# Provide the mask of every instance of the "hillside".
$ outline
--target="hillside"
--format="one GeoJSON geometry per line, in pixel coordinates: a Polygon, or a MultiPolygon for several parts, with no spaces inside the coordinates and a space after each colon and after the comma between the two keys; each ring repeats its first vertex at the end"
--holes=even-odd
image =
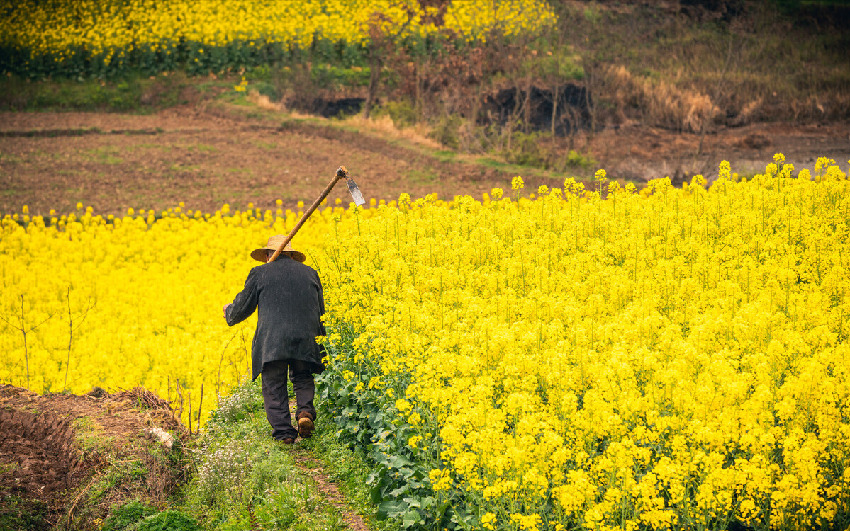
{"type": "MultiPolygon", "coordinates": [[[[759,170],[747,161],[763,160],[765,152],[791,151],[797,141],[807,156],[794,162],[802,165],[821,150],[834,151],[840,160],[850,143],[841,126],[850,120],[850,70],[845,59],[850,43],[843,28],[850,17],[848,2],[800,2],[789,0],[552,1],[552,21],[528,33],[501,38],[495,29],[486,41],[456,42],[457,32],[445,18],[450,2],[435,0],[414,4],[434,10],[432,35],[424,40],[401,32],[406,22],[376,32],[367,43],[354,45],[320,38],[296,54],[239,59],[237,43],[220,46],[221,62],[208,62],[193,46],[175,49],[183,62],[155,63],[137,50],[112,71],[94,72],[71,79],[60,71],[50,77],[7,63],[0,106],[9,110],[96,111],[150,113],[185,104],[193,108],[215,99],[243,105],[251,93],[265,100],[269,108],[337,118],[358,115],[390,120],[397,130],[412,130],[452,152],[587,178],[600,166],[622,178],[638,181],[669,174],[677,183],[697,173],[711,174],[723,158],[740,158],[742,174],[759,170]],[[132,61],[148,61],[141,71],[132,70],[132,61]]],[[[19,124],[6,134],[27,134],[27,123],[19,124]]],[[[443,181],[445,174],[419,175],[426,181],[443,181]]]]}
{"type": "MultiPolygon", "coordinates": [[[[712,178],[722,160],[729,160],[734,171],[747,176],[763,170],[764,161],[781,152],[798,169],[813,169],[818,157],[828,156],[840,162],[850,159],[850,126],[843,124],[794,126],[765,123],[723,130],[704,136],[639,125],[603,131],[587,139],[588,150],[594,154],[594,162],[562,172],[511,165],[487,155],[474,156],[453,152],[408,131],[395,129],[386,121],[338,120],[297,118],[283,111],[232,105],[195,106],[187,105],[146,115],[107,113],[0,113],[0,186],[5,192],[0,198],[0,214],[18,213],[25,204],[33,215],[75,211],[78,201],[102,215],[122,215],[130,208],[163,211],[183,202],[186,209],[213,212],[226,203],[237,209],[247,208],[249,203],[260,209],[276,209],[276,199],[286,208],[297,209],[299,201],[309,204],[341,164],[352,171],[367,199],[392,201],[404,192],[418,198],[433,192],[446,199],[465,194],[478,198],[493,188],[506,188],[514,175],[522,175],[530,186],[560,187],[567,175],[585,179],[598,168],[605,168],[611,177],[640,185],[652,178],[668,176],[681,183],[691,168],[712,178]]],[[[344,190],[335,190],[330,199],[348,201],[344,190]]]]}

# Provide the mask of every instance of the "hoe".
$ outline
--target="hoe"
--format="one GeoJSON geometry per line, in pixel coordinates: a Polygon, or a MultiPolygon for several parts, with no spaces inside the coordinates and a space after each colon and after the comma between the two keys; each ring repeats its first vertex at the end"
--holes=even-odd
{"type": "Polygon", "coordinates": [[[366,203],[357,185],[349,175],[347,170],[344,166],[340,166],[337,170],[333,178],[324,190],[303,215],[301,218],[269,260],[270,263],[275,260],[301,227],[307,219],[327,196],[336,183],[342,178],[346,179],[349,191],[356,205],[360,206],[366,203]]]}

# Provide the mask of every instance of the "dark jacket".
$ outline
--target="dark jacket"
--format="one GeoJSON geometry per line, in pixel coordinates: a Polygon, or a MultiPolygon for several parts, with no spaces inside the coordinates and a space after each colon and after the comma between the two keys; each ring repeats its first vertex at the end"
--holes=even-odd
{"type": "Polygon", "coordinates": [[[252,379],[256,379],[266,362],[284,360],[299,360],[309,362],[315,374],[324,371],[322,360],[324,348],[316,343],[316,336],[325,335],[325,329],[320,319],[324,311],[323,289],[317,273],[312,268],[281,254],[276,261],[253,268],[249,273],[244,288],[225,311],[226,322],[231,326],[241,322],[258,309],[258,322],[252,345],[252,379]]]}

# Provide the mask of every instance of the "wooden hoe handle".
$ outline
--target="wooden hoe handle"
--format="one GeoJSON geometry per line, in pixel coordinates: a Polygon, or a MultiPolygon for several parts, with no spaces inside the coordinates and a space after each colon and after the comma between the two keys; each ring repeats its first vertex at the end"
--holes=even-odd
{"type": "Polygon", "coordinates": [[[272,262],[275,260],[298,231],[307,219],[317,208],[330,192],[334,186],[339,180],[347,177],[347,170],[344,166],[340,166],[337,170],[333,178],[321,194],[304,213],[298,222],[268,261],[272,262]]]}

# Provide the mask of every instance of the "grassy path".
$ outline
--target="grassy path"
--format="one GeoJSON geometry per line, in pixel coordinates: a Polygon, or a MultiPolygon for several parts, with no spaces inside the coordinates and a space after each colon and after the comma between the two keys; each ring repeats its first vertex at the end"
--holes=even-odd
{"type": "Polygon", "coordinates": [[[347,528],[353,531],[367,531],[369,528],[361,515],[353,511],[338,487],[332,480],[319,460],[315,458],[310,450],[302,446],[294,448],[295,464],[301,473],[313,480],[318,491],[325,500],[336,508],[343,520],[347,528]]]}
{"type": "Polygon", "coordinates": [[[392,522],[374,520],[368,516],[375,513],[366,485],[367,467],[351,449],[341,447],[335,440],[333,419],[318,418],[313,436],[309,439],[298,439],[294,445],[286,445],[272,439],[264,411],[260,386],[258,381],[244,383],[221,400],[211,419],[194,442],[195,474],[177,505],[181,510],[196,517],[205,529],[227,529],[231,531],[266,529],[291,529],[297,531],[387,530],[395,528],[392,522]]]}
{"type": "MultiPolygon", "coordinates": [[[[322,462],[316,455],[319,449],[326,448],[322,443],[316,444],[312,441],[299,440],[292,448],[294,463],[300,473],[313,481],[318,492],[323,498],[337,510],[348,529],[354,531],[368,531],[369,529],[362,515],[355,511],[352,505],[347,499],[322,462]]],[[[325,444],[332,442],[327,431],[333,427],[325,423],[321,423],[317,434],[317,441],[322,437],[325,444]]],[[[291,418],[295,418],[297,404],[293,398],[290,402],[291,418]]],[[[337,451],[343,450],[337,447],[337,451]]],[[[325,457],[330,459],[330,455],[325,457]]]]}

